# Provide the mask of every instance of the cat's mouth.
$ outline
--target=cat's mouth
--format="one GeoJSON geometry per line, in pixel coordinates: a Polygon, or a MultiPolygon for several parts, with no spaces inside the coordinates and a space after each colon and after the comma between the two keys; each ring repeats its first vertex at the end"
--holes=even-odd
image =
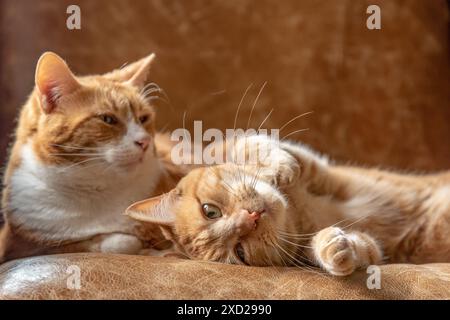
{"type": "Polygon", "coordinates": [[[131,158],[124,159],[120,161],[118,161],[118,166],[125,169],[129,169],[134,167],[142,163],[143,163],[145,155],[143,152],[141,155],[131,158]]]}

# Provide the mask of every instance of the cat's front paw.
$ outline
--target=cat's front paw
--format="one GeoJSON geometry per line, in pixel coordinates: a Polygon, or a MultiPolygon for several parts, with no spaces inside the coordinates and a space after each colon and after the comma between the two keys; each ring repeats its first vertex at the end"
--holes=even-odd
{"type": "Polygon", "coordinates": [[[114,234],[103,235],[103,239],[101,240],[100,247],[100,252],[107,253],[132,254],[138,254],[143,248],[143,242],[136,237],[132,235],[119,233],[112,233],[114,234]]]}
{"type": "Polygon", "coordinates": [[[274,163],[275,170],[273,171],[276,173],[273,178],[273,182],[278,186],[282,187],[291,185],[297,180],[300,173],[300,167],[298,163],[291,155],[284,151],[280,152],[285,154],[283,154],[283,160],[274,163]]]}
{"type": "Polygon", "coordinates": [[[278,147],[270,150],[268,157],[264,158],[265,172],[272,184],[278,187],[285,187],[291,185],[297,181],[300,174],[300,165],[298,161],[288,152],[278,147]]]}
{"type": "Polygon", "coordinates": [[[298,179],[300,172],[300,165],[296,158],[288,151],[282,148],[281,142],[264,135],[255,135],[239,139],[234,149],[236,159],[245,159],[246,163],[255,166],[258,170],[258,175],[265,178],[275,185],[281,187],[288,186],[298,179]]]}
{"type": "Polygon", "coordinates": [[[258,168],[258,177],[263,178],[271,184],[277,187],[283,188],[291,185],[297,181],[300,172],[300,168],[297,162],[292,158],[285,157],[281,162],[274,161],[270,166],[258,168]]]}
{"type": "Polygon", "coordinates": [[[314,238],[312,244],[315,258],[326,271],[337,276],[344,276],[352,274],[357,266],[357,259],[355,250],[350,239],[340,228],[334,227],[330,227],[320,231],[314,238]]]}

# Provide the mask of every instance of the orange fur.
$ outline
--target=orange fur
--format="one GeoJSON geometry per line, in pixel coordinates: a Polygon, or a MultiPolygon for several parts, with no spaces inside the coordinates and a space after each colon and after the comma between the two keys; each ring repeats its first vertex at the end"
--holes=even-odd
{"type": "Polygon", "coordinates": [[[182,179],[173,191],[171,201],[164,201],[168,196],[142,202],[129,208],[127,213],[135,219],[159,224],[166,236],[174,242],[178,250],[190,258],[261,266],[280,265],[295,265],[303,267],[318,265],[334,275],[346,275],[361,267],[386,261],[421,263],[450,261],[450,173],[417,176],[396,174],[376,169],[366,169],[334,165],[302,145],[286,142],[277,143],[266,137],[254,136],[244,140],[243,144],[233,147],[242,150],[257,149],[264,145],[269,148],[270,152],[264,162],[240,164],[229,163],[208,168],[195,169],[182,179]],[[202,209],[205,203],[212,204],[221,210],[222,217],[209,220],[202,209]],[[162,215],[167,221],[161,224],[162,215]],[[258,219],[254,222],[255,211],[258,219]]]}
{"type": "MultiPolygon", "coordinates": [[[[171,165],[167,155],[172,145],[165,134],[155,134],[155,111],[146,95],[160,89],[145,91],[144,85],[154,54],[109,74],[78,77],[74,76],[62,59],[52,53],[45,53],[39,61],[36,72],[36,86],[21,111],[9,162],[4,177],[4,187],[2,201],[5,223],[0,233],[0,260],[6,260],[47,251],[98,250],[98,246],[91,246],[89,238],[98,244],[100,238],[95,226],[89,224],[89,215],[111,215],[111,224],[115,217],[120,220],[128,201],[138,200],[171,189],[187,169],[171,165]],[[67,206],[67,215],[79,215],[80,219],[57,224],[59,217],[46,217],[47,221],[56,220],[53,229],[45,230],[46,222],[40,221],[39,215],[51,214],[52,209],[64,212],[67,206]],[[136,192],[117,204],[116,213],[102,207],[102,203],[114,200],[131,187],[136,179],[140,179],[143,188],[136,187],[136,192]],[[47,190],[43,197],[37,198],[34,204],[35,209],[28,209],[32,204],[22,202],[42,188],[47,190]],[[57,199],[50,205],[44,202],[60,194],[66,195],[63,200],[57,199]],[[78,212],[75,202],[91,202],[78,212]],[[127,184],[113,190],[107,185],[115,182],[127,184]],[[57,237],[54,231],[67,228],[67,232],[57,237]],[[86,223],[81,227],[71,225],[80,221],[82,216],[86,223]],[[130,143],[123,140],[129,135],[130,143]],[[84,228],[92,228],[92,232],[85,231],[84,228]],[[92,186],[86,181],[92,179],[92,186]]],[[[98,232],[130,234],[146,241],[159,235],[159,231],[146,228],[141,225],[125,221],[98,232]]]]}

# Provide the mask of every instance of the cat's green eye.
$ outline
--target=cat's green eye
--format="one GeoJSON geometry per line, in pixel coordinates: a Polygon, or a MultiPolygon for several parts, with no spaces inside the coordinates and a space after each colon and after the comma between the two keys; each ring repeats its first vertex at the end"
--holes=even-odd
{"type": "Polygon", "coordinates": [[[103,115],[100,115],[101,120],[107,124],[112,125],[114,125],[118,123],[118,121],[116,117],[112,115],[108,115],[107,114],[103,115]]]}
{"type": "Polygon", "coordinates": [[[209,219],[216,219],[222,217],[222,213],[220,209],[216,206],[211,204],[203,204],[202,207],[203,212],[205,216],[209,219]]]}

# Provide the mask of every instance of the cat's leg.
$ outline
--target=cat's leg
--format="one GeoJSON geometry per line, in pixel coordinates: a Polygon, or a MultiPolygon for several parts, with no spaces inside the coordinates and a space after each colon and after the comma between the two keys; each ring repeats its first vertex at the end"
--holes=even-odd
{"type": "Polygon", "coordinates": [[[296,161],[300,169],[299,179],[303,183],[307,182],[307,183],[319,185],[328,185],[330,181],[329,180],[333,178],[328,158],[320,155],[307,146],[300,143],[283,141],[284,142],[280,142],[280,148],[291,155],[296,161]]]}
{"type": "Polygon", "coordinates": [[[337,276],[344,276],[350,274],[358,268],[374,264],[379,264],[382,260],[382,252],[380,247],[377,243],[371,236],[361,232],[352,231],[348,233],[337,227],[328,227],[318,232],[313,238],[311,243],[312,249],[311,255],[315,262],[328,272],[337,276]]]}
{"type": "Polygon", "coordinates": [[[336,188],[335,184],[339,184],[340,179],[335,176],[327,158],[318,154],[305,145],[298,142],[280,141],[269,136],[265,135],[252,135],[238,138],[232,146],[233,162],[241,162],[245,159],[245,164],[256,165],[260,171],[262,176],[272,177],[275,183],[281,187],[297,182],[305,183],[313,185],[313,189],[319,189],[323,186],[331,192],[336,188]]]}

